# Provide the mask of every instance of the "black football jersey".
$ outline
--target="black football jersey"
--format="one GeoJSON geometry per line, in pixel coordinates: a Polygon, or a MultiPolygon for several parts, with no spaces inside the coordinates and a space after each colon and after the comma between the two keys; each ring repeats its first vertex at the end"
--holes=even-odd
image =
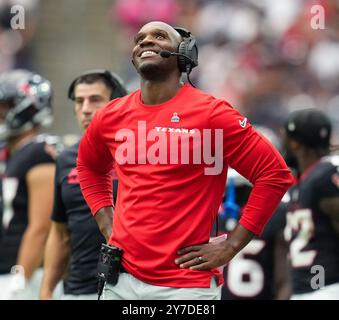
{"type": "Polygon", "coordinates": [[[286,226],[284,232],[285,239],[289,242],[289,253],[291,262],[292,270],[293,294],[300,294],[314,291],[311,286],[312,279],[315,275],[312,271],[312,266],[320,266],[324,268],[325,274],[325,286],[334,283],[339,282],[339,237],[334,228],[329,217],[321,210],[319,204],[323,198],[339,197],[339,156],[325,157],[306,171],[299,180],[289,191],[291,202],[288,212],[286,226]]]}
{"type": "MultiPolygon", "coordinates": [[[[76,165],[79,142],[63,151],[57,159],[56,164],[55,195],[52,220],[56,222],[66,223],[68,227],[70,234],[71,257],[68,275],[64,283],[64,293],[76,295],[83,294],[91,294],[97,292],[97,280],[96,278],[97,266],[101,244],[105,242],[105,239],[101,233],[94,218],[81,193],[76,165]]],[[[113,191],[114,202],[117,192],[117,180],[113,180],[113,191]]]]}
{"type": "Polygon", "coordinates": [[[261,236],[255,238],[239,253],[235,256],[223,270],[224,282],[222,289],[222,300],[245,300],[249,299],[254,300],[272,300],[276,295],[274,277],[275,261],[274,257],[275,243],[278,233],[282,233],[285,224],[286,210],[286,204],[282,202],[266,226],[261,236]]]}
{"type": "Polygon", "coordinates": [[[0,204],[0,262],[0,274],[10,273],[11,267],[16,264],[18,252],[22,237],[27,227],[28,221],[28,190],[26,180],[28,172],[37,165],[48,163],[54,163],[54,156],[56,152],[57,137],[44,135],[40,135],[31,140],[21,147],[8,157],[5,145],[2,146],[0,161],[1,161],[0,168],[3,172],[0,172],[1,181],[0,186],[1,191],[0,204]]]}

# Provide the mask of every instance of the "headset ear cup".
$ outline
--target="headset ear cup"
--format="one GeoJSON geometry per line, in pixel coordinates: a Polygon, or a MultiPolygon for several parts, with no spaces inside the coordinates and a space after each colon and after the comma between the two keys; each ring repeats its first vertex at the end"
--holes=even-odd
{"type": "Polygon", "coordinates": [[[128,94],[123,81],[116,73],[106,70],[105,71],[104,76],[105,74],[106,78],[110,83],[112,91],[110,98],[112,100],[119,97],[122,97],[128,94]]]}
{"type": "Polygon", "coordinates": [[[77,79],[73,80],[69,87],[68,92],[68,97],[70,100],[74,100],[75,96],[74,98],[74,87],[76,80],[77,79]]]}
{"type": "Polygon", "coordinates": [[[187,49],[187,54],[193,61],[193,63],[191,65],[191,69],[196,68],[194,67],[198,66],[198,47],[197,47],[195,38],[191,38],[188,44],[187,49]]]}
{"type": "MultiPolygon", "coordinates": [[[[186,72],[186,68],[187,62],[184,56],[178,56],[178,65],[180,72],[186,72]]],[[[178,49],[178,53],[185,55],[188,53],[186,53],[187,49],[187,40],[183,40],[179,45],[178,49]]]]}
{"type": "Polygon", "coordinates": [[[110,98],[112,100],[119,97],[122,97],[128,94],[123,82],[122,81],[117,75],[112,73],[112,76],[111,81],[113,86],[112,87],[112,93],[110,98]]]}

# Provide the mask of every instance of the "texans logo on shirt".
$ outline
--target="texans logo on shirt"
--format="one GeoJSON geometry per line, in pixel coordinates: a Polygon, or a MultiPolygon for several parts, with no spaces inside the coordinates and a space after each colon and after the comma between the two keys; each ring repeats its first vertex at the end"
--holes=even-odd
{"type": "Polygon", "coordinates": [[[69,173],[67,177],[68,179],[68,183],[71,184],[77,184],[81,183],[79,181],[78,172],[76,167],[74,167],[69,173]]]}

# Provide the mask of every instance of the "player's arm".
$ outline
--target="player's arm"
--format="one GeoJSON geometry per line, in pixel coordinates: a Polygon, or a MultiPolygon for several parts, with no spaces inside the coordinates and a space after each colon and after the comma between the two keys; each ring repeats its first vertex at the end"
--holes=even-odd
{"type": "Polygon", "coordinates": [[[103,124],[102,113],[104,109],[98,111],[95,115],[89,127],[81,140],[79,147],[77,163],[77,169],[82,193],[95,219],[107,242],[112,232],[112,224],[114,209],[112,196],[113,192],[111,171],[113,167],[113,158],[107,146],[104,141],[102,131],[103,124]]]}
{"type": "Polygon", "coordinates": [[[216,141],[215,151],[221,149],[225,167],[229,165],[246,178],[254,185],[238,225],[224,242],[210,243],[181,249],[177,254],[185,254],[175,261],[182,267],[197,270],[208,269],[218,267],[229,262],[255,235],[259,235],[275,210],[286,192],[293,182],[293,178],[282,157],[270,142],[257,132],[247,123],[247,119],[225,102],[218,101],[211,110],[211,129],[222,129],[222,142],[216,141]],[[202,257],[204,263],[198,263],[197,257],[202,257]]]}
{"type": "Polygon", "coordinates": [[[70,236],[68,228],[66,223],[52,222],[50,233],[49,233],[44,256],[44,274],[40,291],[40,299],[45,300],[52,299],[53,292],[55,288],[58,283],[63,277],[67,270],[69,261],[70,253],[70,236]]]}
{"type": "Polygon", "coordinates": [[[54,184],[55,164],[49,163],[35,166],[28,171],[26,178],[28,193],[28,225],[24,233],[19,250],[17,264],[23,266],[26,279],[30,279],[35,270],[41,265],[46,241],[50,227],[50,215],[52,210],[54,189],[54,184]]]}
{"type": "Polygon", "coordinates": [[[283,235],[283,231],[281,231],[275,236],[274,251],[274,273],[275,295],[275,300],[289,300],[291,293],[290,266],[288,260],[288,245],[284,239],[283,235]]]}
{"type": "Polygon", "coordinates": [[[178,250],[177,254],[182,256],[174,261],[179,265],[180,268],[190,268],[194,270],[201,270],[219,267],[226,264],[239,252],[252,240],[255,234],[241,225],[239,223],[234,230],[228,235],[228,239],[221,241],[214,241],[207,244],[197,245],[187,247],[178,250]],[[197,258],[202,256],[202,263],[197,264],[197,258]]]}

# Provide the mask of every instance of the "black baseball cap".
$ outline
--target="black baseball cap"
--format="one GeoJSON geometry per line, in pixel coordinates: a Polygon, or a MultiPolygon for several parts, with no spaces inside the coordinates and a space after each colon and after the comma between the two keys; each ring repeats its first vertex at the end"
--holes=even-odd
{"type": "Polygon", "coordinates": [[[308,109],[298,110],[290,113],[285,124],[285,130],[287,136],[294,139],[298,141],[304,145],[312,148],[323,147],[329,147],[332,128],[331,127],[331,123],[328,117],[322,111],[318,110],[311,108],[313,109],[308,109]]]}

